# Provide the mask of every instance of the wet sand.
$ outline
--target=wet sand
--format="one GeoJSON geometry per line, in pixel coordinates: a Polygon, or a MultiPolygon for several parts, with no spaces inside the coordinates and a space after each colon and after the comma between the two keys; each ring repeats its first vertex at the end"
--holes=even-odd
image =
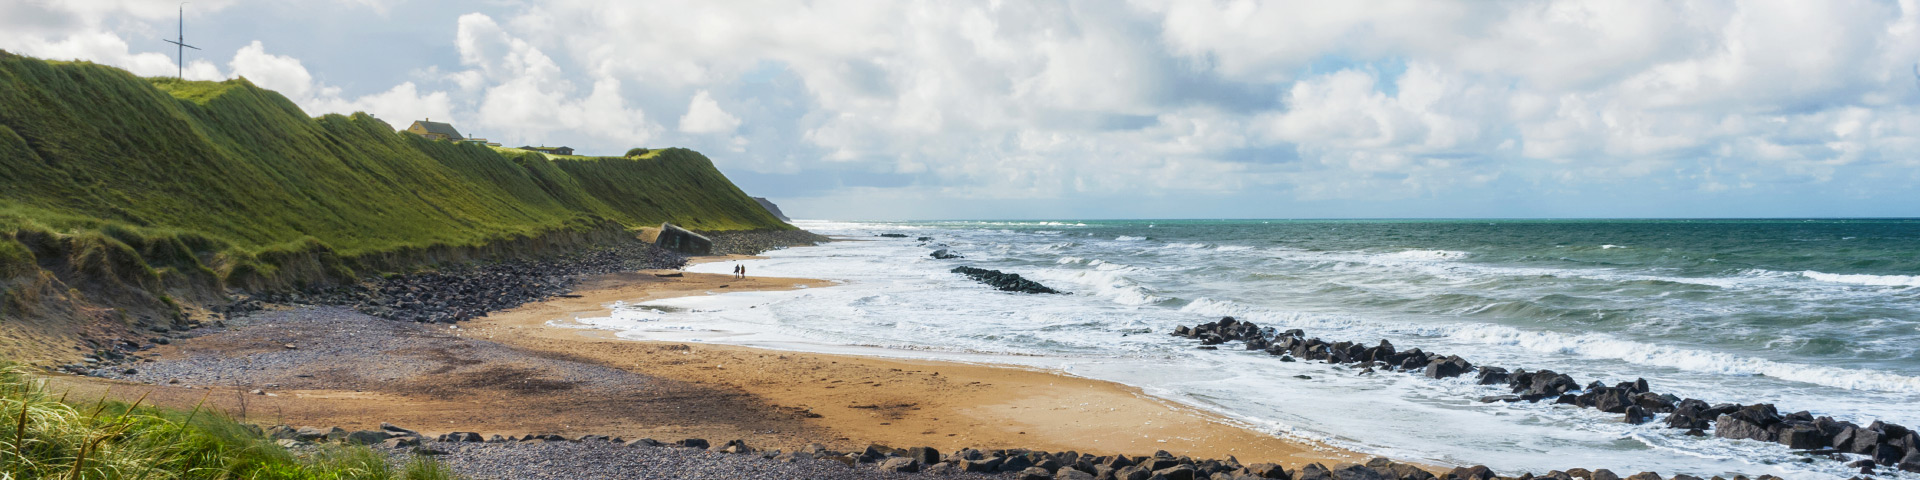
{"type": "Polygon", "coordinates": [[[830,281],[752,277],[741,281],[726,275],[685,273],[683,278],[659,278],[638,282],[598,282],[582,285],[576,298],[564,298],[498,313],[465,326],[462,334],[531,350],[579,356],[621,369],[695,383],[723,386],[785,406],[797,407],[820,416],[805,421],[836,434],[835,442],[872,442],[896,446],[923,445],[949,450],[962,447],[1013,448],[1147,455],[1159,450],[1200,458],[1236,457],[1244,462],[1271,462],[1293,465],[1311,461],[1351,460],[1362,457],[1334,449],[1278,438],[1239,426],[1213,415],[1144,395],[1137,389],[1113,383],[1015,367],[778,351],[698,343],[688,344],[617,339],[610,332],[551,326],[548,322],[608,314],[610,304],[689,295],[717,294],[729,291],[830,287],[830,281]]]}

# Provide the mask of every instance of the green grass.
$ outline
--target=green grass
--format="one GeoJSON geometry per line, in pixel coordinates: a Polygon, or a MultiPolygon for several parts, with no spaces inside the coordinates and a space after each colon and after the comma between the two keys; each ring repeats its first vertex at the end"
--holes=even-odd
{"type": "Polygon", "coordinates": [[[482,246],[558,233],[637,228],[669,222],[700,230],[793,229],[762,210],[698,152],[674,148],[655,150],[642,157],[551,157],[517,150],[428,140],[395,131],[389,124],[365,114],[308,116],[284,97],[240,79],[216,82],[140,78],[118,69],[84,62],[52,62],[0,52],[0,172],[0,272],[11,273],[21,254],[8,236],[38,255],[57,245],[69,253],[91,253],[89,272],[123,274],[136,281],[216,289],[224,281],[246,287],[369,275],[367,258],[482,246]]]}
{"type": "Polygon", "coordinates": [[[106,401],[75,403],[52,396],[43,383],[15,365],[0,365],[0,424],[0,478],[19,479],[433,479],[455,478],[443,465],[419,455],[397,469],[383,455],[368,448],[329,445],[303,457],[278,446],[251,429],[205,408],[180,411],[106,401]]]}

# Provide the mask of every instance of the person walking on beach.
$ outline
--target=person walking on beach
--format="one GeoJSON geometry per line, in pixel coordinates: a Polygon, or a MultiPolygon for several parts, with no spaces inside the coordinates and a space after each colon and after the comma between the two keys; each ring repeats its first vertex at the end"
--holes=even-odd
{"type": "Polygon", "coordinates": [[[746,278],[746,269],[744,265],[741,265],[738,267],[739,271],[739,278],[744,279],[746,278]]]}
{"type": "Polygon", "coordinates": [[[733,269],[733,278],[737,279],[742,278],[743,274],[742,266],[737,264],[733,269]]]}

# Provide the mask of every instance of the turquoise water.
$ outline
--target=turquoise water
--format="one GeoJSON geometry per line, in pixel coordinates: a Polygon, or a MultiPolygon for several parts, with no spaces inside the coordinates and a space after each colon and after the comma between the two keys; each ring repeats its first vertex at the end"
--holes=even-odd
{"type": "MultiPolygon", "coordinates": [[[[1141,265],[1189,268],[1185,278],[1151,286],[1169,307],[1183,306],[1195,299],[1285,294],[1288,306],[1440,322],[1472,321],[1564,333],[1608,333],[1650,343],[1687,346],[1772,359],[1920,376],[1920,220],[1373,221],[1182,221],[1075,221],[1072,233],[1086,238],[1141,238],[1139,246],[1094,255],[1119,255],[1141,265]],[[1197,251],[1164,250],[1167,244],[1201,248],[1197,251]]],[[[1009,265],[1049,266],[1059,259],[1050,253],[1007,258],[1009,265]]],[[[986,223],[988,230],[1055,231],[1057,226],[986,223]]],[[[969,223],[924,225],[966,229],[969,223]]]]}

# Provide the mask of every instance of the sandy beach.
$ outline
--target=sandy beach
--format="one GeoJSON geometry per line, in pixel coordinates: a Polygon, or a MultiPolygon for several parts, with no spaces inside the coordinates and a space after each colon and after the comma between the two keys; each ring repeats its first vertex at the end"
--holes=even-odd
{"type": "Polygon", "coordinates": [[[117,380],[65,376],[55,383],[78,396],[148,397],[148,401],[187,409],[203,401],[256,423],[371,428],[385,421],[426,432],[473,431],[485,434],[611,435],[623,437],[741,439],[761,448],[795,448],[812,442],[849,450],[868,445],[1042,449],[1146,456],[1162,449],[1177,455],[1294,465],[1358,460],[1359,455],[1259,433],[1209,414],[1150,397],[1131,387],[1051,372],[1001,366],[777,351],[731,346],[623,340],[608,332],[549,325],[579,316],[604,315],[613,303],[752,290],[831,287],[831,282],[810,279],[751,277],[659,271],[589,276],[570,295],[501,312],[454,327],[382,321],[340,309],[313,307],[264,313],[229,328],[155,349],[160,358],[117,380]]]}

